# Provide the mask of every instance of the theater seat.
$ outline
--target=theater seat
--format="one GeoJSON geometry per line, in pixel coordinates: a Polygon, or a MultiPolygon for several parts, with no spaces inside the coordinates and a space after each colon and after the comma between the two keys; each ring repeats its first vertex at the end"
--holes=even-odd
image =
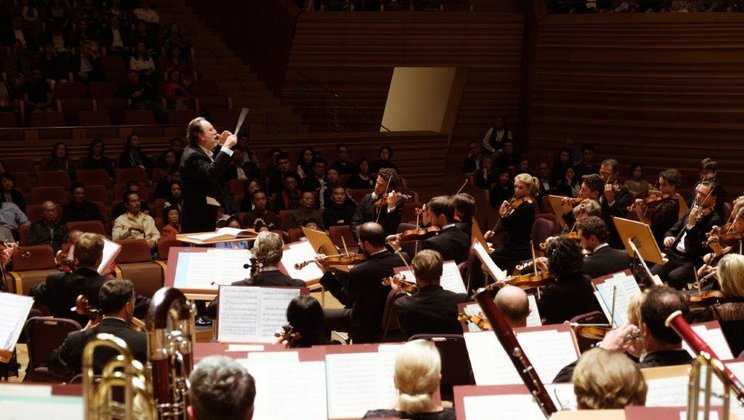
{"type": "Polygon", "coordinates": [[[121,277],[132,281],[136,292],[146,297],[152,297],[156,291],[160,289],[163,285],[164,278],[162,266],[157,263],[152,261],[152,257],[148,243],[144,240],[122,240],[116,242],[123,246],[115,261],[121,277]]]}
{"type": "Polygon", "coordinates": [[[12,258],[13,262],[13,271],[8,273],[12,278],[12,286],[9,290],[17,294],[28,294],[31,287],[44,281],[53,269],[55,269],[54,254],[52,248],[48,245],[39,245],[35,246],[24,246],[23,251],[28,253],[28,258],[23,258],[19,250],[15,250],[12,258]]]}
{"type": "Polygon", "coordinates": [[[90,95],[92,98],[109,97],[115,97],[119,90],[118,84],[114,82],[107,82],[90,82],[89,85],[90,95]]]}
{"type": "Polygon", "coordinates": [[[92,99],[81,97],[69,97],[71,98],[58,99],[58,108],[63,115],[67,125],[79,125],[79,112],[89,112],[94,111],[94,103],[92,99]]]}
{"type": "Polygon", "coordinates": [[[181,242],[174,238],[160,238],[157,245],[158,249],[158,260],[163,261],[167,261],[168,259],[169,249],[174,246],[181,246],[181,242]]]}
{"type": "Polygon", "coordinates": [[[77,181],[85,185],[88,189],[92,186],[106,186],[110,185],[109,173],[102,169],[96,169],[94,170],[76,170],[76,177],[77,181]]]}
{"type": "Polygon", "coordinates": [[[193,119],[199,116],[199,113],[195,110],[168,110],[166,116],[168,124],[179,125],[185,125],[189,123],[193,119]]]}
{"type": "Polygon", "coordinates": [[[29,115],[30,121],[30,127],[64,127],[65,123],[63,114],[59,112],[34,112],[29,115]]]}
{"type": "Polygon", "coordinates": [[[349,225],[344,225],[340,226],[333,226],[329,228],[329,236],[332,242],[340,249],[344,250],[344,242],[349,252],[357,252],[358,250],[357,242],[353,235],[349,225]]]}
{"type": "Polygon", "coordinates": [[[18,127],[18,123],[15,114],[11,112],[0,112],[0,128],[9,128],[18,127]]]}
{"type": "Polygon", "coordinates": [[[34,204],[40,204],[48,200],[56,203],[60,205],[66,205],[68,201],[68,193],[62,186],[43,186],[41,187],[35,187],[31,189],[31,202],[34,204]]]}
{"type": "Polygon", "coordinates": [[[128,110],[129,105],[129,101],[123,98],[109,97],[95,98],[96,107],[97,111],[106,111],[109,113],[112,124],[121,124],[123,120],[123,115],[124,111],[128,110]]]}
{"type": "Polygon", "coordinates": [[[68,190],[71,184],[71,181],[68,173],[64,171],[39,171],[37,174],[37,185],[41,186],[50,187],[58,186],[68,190]]]}
{"type": "Polygon", "coordinates": [[[67,222],[66,224],[68,231],[79,230],[85,233],[89,232],[93,233],[97,233],[104,236],[108,236],[105,230],[103,223],[99,220],[91,220],[87,221],[67,222]]]}
{"type": "Polygon", "coordinates": [[[72,82],[70,83],[56,83],[54,90],[54,97],[58,99],[67,98],[83,98],[87,96],[87,89],[84,83],[76,82],[72,82]]]}
{"type": "Polygon", "coordinates": [[[82,111],[78,113],[78,121],[80,126],[107,126],[111,125],[111,119],[108,111],[82,111]]]}
{"type": "Polygon", "coordinates": [[[115,171],[116,179],[119,180],[119,183],[125,183],[134,180],[141,184],[145,184],[147,182],[148,178],[147,174],[145,170],[141,168],[116,168],[115,171]]]}
{"type": "Polygon", "coordinates": [[[156,125],[157,123],[155,119],[154,114],[149,110],[125,110],[123,113],[123,121],[124,125],[156,125]]]}

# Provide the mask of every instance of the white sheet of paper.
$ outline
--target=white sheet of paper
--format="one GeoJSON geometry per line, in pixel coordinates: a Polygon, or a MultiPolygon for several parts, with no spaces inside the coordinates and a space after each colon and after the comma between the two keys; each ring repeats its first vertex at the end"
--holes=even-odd
{"type": "Polygon", "coordinates": [[[613,274],[613,277],[596,286],[599,297],[599,302],[609,319],[609,314],[612,310],[613,288],[616,286],[613,324],[617,327],[624,325],[628,322],[627,314],[627,310],[630,300],[634,296],[642,293],[635,279],[632,275],[627,275],[623,272],[613,274]]]}
{"type": "Polygon", "coordinates": [[[84,418],[84,407],[82,397],[72,396],[29,397],[13,396],[6,396],[4,395],[0,397],[0,411],[4,420],[24,420],[49,418],[52,414],[55,420],[79,420],[84,418]]]}
{"type": "Polygon", "coordinates": [[[29,296],[25,296],[8,293],[0,293],[0,348],[10,350],[14,348],[18,340],[33,303],[33,298],[29,296]]]}
{"type": "Polygon", "coordinates": [[[16,384],[0,384],[0,395],[5,396],[18,396],[41,397],[48,397],[52,396],[52,387],[49,385],[16,384]]]}
{"type": "Polygon", "coordinates": [[[485,250],[480,242],[476,240],[473,242],[472,246],[480,260],[485,266],[490,275],[497,280],[502,281],[506,279],[506,273],[499,268],[494,262],[491,258],[487,251],[485,250]]]}
{"type": "Polygon", "coordinates": [[[216,277],[214,264],[215,258],[211,253],[190,253],[188,260],[188,267],[187,276],[185,280],[185,284],[180,287],[186,287],[217,290],[221,280],[216,277]]]}
{"type": "MultiPolygon", "coordinates": [[[[440,284],[443,289],[451,291],[455,293],[467,293],[462,277],[456,263],[453,261],[446,261],[443,265],[443,272],[440,280],[440,284]]],[[[415,277],[411,270],[404,267],[396,267],[393,271],[397,274],[402,274],[405,276],[405,280],[415,284],[415,277]]]]}
{"type": "MultiPolygon", "coordinates": [[[[561,332],[554,330],[544,330],[542,331],[527,331],[516,334],[518,340],[527,357],[543,383],[550,383],[561,369],[578,358],[577,351],[573,344],[573,338],[570,332],[561,332]],[[546,347],[552,350],[545,353],[546,347]]],[[[476,385],[495,385],[518,384],[523,383],[511,360],[493,332],[465,332],[464,336],[475,378],[476,385]]]]}
{"type": "Polygon", "coordinates": [[[108,239],[104,238],[104,247],[102,253],[102,259],[100,264],[97,269],[98,274],[103,274],[113,260],[114,261],[116,257],[119,253],[121,249],[121,245],[108,239]]]}
{"type": "Polygon", "coordinates": [[[223,249],[211,248],[206,251],[210,259],[215,259],[215,266],[212,267],[214,271],[214,276],[217,284],[228,284],[248,278],[250,274],[250,270],[243,267],[246,264],[250,263],[251,253],[249,250],[234,249],[223,249]]]}
{"type": "MultiPolygon", "coordinates": [[[[720,328],[713,328],[709,329],[704,325],[697,324],[690,327],[701,337],[703,341],[707,343],[716,354],[720,360],[729,360],[734,358],[727,341],[720,328]]],[[[696,355],[683,339],[683,348],[689,352],[691,356],[695,357],[696,355]]]]}
{"type": "Polygon", "coordinates": [[[229,344],[226,350],[228,352],[257,352],[264,351],[265,347],[264,345],[256,344],[229,344]]]}
{"type": "Polygon", "coordinates": [[[544,385],[554,404],[559,411],[568,410],[577,411],[577,401],[573,385],[572,383],[556,383],[554,384],[546,384],[544,385]]]}
{"type": "Polygon", "coordinates": [[[300,290],[295,288],[246,287],[242,286],[221,286],[219,293],[220,305],[219,309],[218,340],[222,342],[264,342],[269,343],[275,340],[274,333],[280,330],[282,325],[286,324],[286,309],[290,301],[300,295],[300,290]]]}
{"type": "Polygon", "coordinates": [[[328,410],[328,418],[360,418],[369,410],[380,408],[391,407],[396,396],[396,392],[393,381],[394,361],[396,352],[390,351],[381,352],[326,354],[326,367],[328,410]]]}
{"type": "Polygon", "coordinates": [[[540,314],[537,305],[535,296],[530,294],[528,297],[528,301],[530,312],[526,321],[526,327],[540,326],[542,325],[541,320],[540,314]]]}
{"type": "Polygon", "coordinates": [[[464,409],[467,420],[494,420],[535,419],[543,419],[544,415],[530,394],[504,395],[496,395],[468,396],[463,398],[464,409]]]}
{"type": "Polygon", "coordinates": [[[326,395],[325,363],[321,361],[300,362],[296,361],[258,360],[252,358],[246,361],[240,361],[255,378],[256,386],[256,399],[254,405],[255,411],[252,419],[259,420],[291,419],[302,420],[323,420],[327,418],[326,395]]]}
{"type": "Polygon", "coordinates": [[[260,361],[261,362],[300,362],[299,357],[299,353],[296,351],[274,351],[272,352],[259,352],[249,353],[247,359],[250,362],[260,361]]]}
{"type": "Polygon", "coordinates": [[[319,279],[323,276],[323,272],[315,263],[311,263],[299,270],[294,267],[296,263],[300,263],[314,259],[318,255],[308,241],[302,241],[289,244],[289,249],[285,249],[282,258],[281,262],[290,277],[302,280],[306,282],[319,279]]]}

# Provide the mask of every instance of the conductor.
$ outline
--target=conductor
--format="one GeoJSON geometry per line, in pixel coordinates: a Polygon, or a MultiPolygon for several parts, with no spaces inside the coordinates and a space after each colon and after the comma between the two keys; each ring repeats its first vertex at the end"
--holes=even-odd
{"type": "Polygon", "coordinates": [[[217,212],[221,202],[225,199],[218,182],[221,174],[228,167],[233,153],[232,148],[237,144],[237,137],[228,131],[218,134],[212,124],[201,116],[192,120],[188,125],[186,135],[189,144],[184,150],[181,160],[180,167],[183,185],[183,206],[182,233],[214,231],[216,222],[217,212]],[[218,145],[222,145],[216,153],[214,151],[218,145]]]}

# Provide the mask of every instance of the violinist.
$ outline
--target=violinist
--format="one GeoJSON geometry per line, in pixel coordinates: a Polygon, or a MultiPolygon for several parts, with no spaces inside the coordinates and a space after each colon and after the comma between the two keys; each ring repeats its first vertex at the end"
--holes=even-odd
{"type": "Polygon", "coordinates": [[[688,210],[684,217],[665,233],[664,244],[667,248],[666,255],[668,262],[663,265],[657,265],[652,268],[652,274],[659,275],[663,281],[678,289],[682,289],[686,284],[694,281],[694,271],[696,266],[702,265],[705,252],[704,244],[706,240],[705,233],[710,231],[714,225],[720,225],[721,221],[719,214],[715,210],[717,201],[716,184],[705,181],[697,186],[695,194],[695,205],[688,210]]]}
{"type": "Polygon", "coordinates": [[[324,261],[323,255],[315,260],[324,273],[319,283],[332,294],[345,307],[341,309],[328,309],[324,311],[327,324],[332,330],[349,332],[351,338],[354,343],[370,343],[379,341],[381,337],[381,324],[390,287],[381,285],[382,278],[393,276],[393,268],[404,265],[400,257],[407,258],[404,254],[396,255],[387,249],[385,231],[382,225],[374,222],[367,222],[357,228],[360,252],[369,255],[367,260],[353,266],[348,273],[331,269],[324,261]]]}
{"type": "Polygon", "coordinates": [[[516,176],[514,182],[514,199],[502,202],[499,211],[501,218],[495,228],[486,232],[484,236],[488,240],[500,232],[506,232],[507,238],[505,244],[491,253],[491,259],[501,268],[511,272],[519,261],[531,258],[530,236],[535,213],[534,196],[539,190],[538,179],[528,174],[524,173],[516,176]]]}
{"type": "Polygon", "coordinates": [[[726,339],[730,346],[733,354],[737,355],[744,350],[744,302],[744,256],[737,254],[728,254],[721,259],[717,267],[717,277],[724,300],[718,303],[708,306],[701,316],[697,321],[719,320],[726,339]]]}
{"type": "Polygon", "coordinates": [[[456,226],[470,237],[472,233],[472,227],[473,219],[476,213],[476,203],[474,197],[467,193],[458,193],[452,198],[455,209],[455,213],[454,217],[456,226]]]}
{"type": "Polygon", "coordinates": [[[708,238],[707,245],[711,248],[711,252],[704,257],[705,264],[714,265],[715,261],[724,255],[733,251],[742,253],[742,238],[744,235],[744,196],[740,196],[733,202],[733,206],[729,220],[722,227],[714,226],[708,234],[708,238]]]}
{"type": "MultiPolygon", "coordinates": [[[[468,294],[456,293],[444,289],[439,285],[443,270],[443,258],[439,253],[433,250],[427,249],[419,252],[413,259],[411,265],[419,292],[409,296],[402,296],[395,301],[394,305],[400,327],[406,339],[418,334],[462,334],[462,329],[458,319],[458,304],[468,301],[468,294]]],[[[393,282],[393,290],[399,290],[393,282]]]]}
{"type": "Polygon", "coordinates": [[[701,160],[699,170],[699,179],[695,185],[695,187],[690,193],[686,200],[688,207],[692,207],[695,201],[695,190],[700,183],[705,182],[712,182],[717,184],[717,193],[719,197],[719,202],[717,206],[717,212],[722,213],[723,202],[725,197],[725,192],[723,188],[720,184],[720,181],[717,176],[718,175],[719,163],[715,160],[711,158],[705,158],[701,160]]]}
{"type": "MultiPolygon", "coordinates": [[[[572,217],[573,223],[565,227],[561,233],[563,235],[574,233],[575,234],[577,223],[583,219],[593,216],[601,217],[601,207],[598,201],[591,199],[584,199],[570,210],[572,217]]],[[[550,236],[544,242],[539,245],[541,250],[545,250],[549,244],[558,238],[560,236],[550,236]]],[[[567,219],[566,214],[563,219],[567,219]]]]}
{"type": "Polygon", "coordinates": [[[316,299],[310,296],[305,296],[301,295],[292,299],[287,308],[286,313],[287,320],[293,332],[297,333],[296,339],[289,343],[285,343],[292,348],[299,348],[310,347],[314,345],[325,345],[330,344],[331,332],[326,325],[322,307],[316,299]]]}
{"type": "MultiPolygon", "coordinates": [[[[145,332],[133,330],[130,326],[134,315],[135,299],[132,282],[125,279],[112,279],[102,285],[96,301],[104,317],[99,324],[89,328],[69,333],[62,345],[52,352],[51,359],[49,366],[51,371],[64,375],[81,373],[82,369],[81,365],[83,351],[88,341],[101,333],[111,334],[123,340],[127,344],[135,359],[144,364],[147,363],[147,338],[145,332]]],[[[93,361],[95,372],[99,373],[109,360],[117,354],[111,349],[102,349],[95,352],[93,361]]]]}
{"type": "Polygon", "coordinates": [[[666,169],[660,173],[658,179],[659,193],[652,193],[647,199],[636,199],[634,203],[631,207],[634,211],[640,221],[649,225],[660,248],[663,247],[664,234],[679,220],[679,203],[677,199],[678,195],[675,190],[681,183],[682,178],[679,172],[675,169],[666,169]],[[648,215],[648,208],[652,206],[656,207],[652,215],[648,215]]]}
{"type": "Polygon", "coordinates": [[[390,235],[395,234],[402,218],[403,202],[394,191],[398,186],[398,176],[396,170],[392,168],[381,168],[378,173],[374,189],[371,193],[366,194],[359,203],[356,211],[351,219],[350,228],[355,236],[359,226],[367,222],[372,222],[379,223],[383,228],[386,235],[390,235]],[[380,206],[375,206],[378,201],[380,206]]]}
{"type": "Polygon", "coordinates": [[[527,319],[531,311],[527,295],[525,291],[517,286],[506,285],[499,289],[499,290],[494,298],[494,302],[504,315],[512,328],[525,327],[527,324],[527,319]]]}
{"type": "Polygon", "coordinates": [[[631,258],[625,250],[621,250],[610,248],[607,242],[609,234],[606,224],[600,217],[592,216],[578,221],[576,227],[581,247],[585,250],[592,253],[584,259],[582,272],[591,278],[595,278],[621,271],[629,268],[631,264],[631,258]]]}
{"type": "Polygon", "coordinates": [[[575,198],[567,197],[563,198],[561,202],[563,213],[562,218],[568,227],[573,226],[580,215],[586,215],[590,210],[598,212],[602,215],[602,210],[599,199],[604,187],[604,183],[599,175],[595,174],[591,174],[583,179],[577,196],[575,198]],[[589,204],[583,204],[587,201],[591,201],[597,204],[597,208],[592,207],[591,209],[586,207],[589,204]],[[581,210],[587,210],[583,213],[581,210]]]}
{"type": "Polygon", "coordinates": [[[614,248],[622,249],[623,245],[614,225],[611,221],[612,217],[627,217],[627,208],[632,200],[632,195],[626,186],[619,183],[619,175],[620,165],[616,159],[605,159],[600,166],[599,174],[605,184],[603,192],[599,197],[599,201],[602,207],[603,216],[610,232],[609,244],[614,248]]]}

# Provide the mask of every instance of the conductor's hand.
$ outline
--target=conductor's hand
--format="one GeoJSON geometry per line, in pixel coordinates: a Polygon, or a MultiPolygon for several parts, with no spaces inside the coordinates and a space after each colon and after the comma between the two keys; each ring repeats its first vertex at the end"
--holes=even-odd
{"type": "Polygon", "coordinates": [[[674,242],[675,238],[670,236],[669,237],[665,237],[663,242],[666,247],[671,247],[674,242]]]}

